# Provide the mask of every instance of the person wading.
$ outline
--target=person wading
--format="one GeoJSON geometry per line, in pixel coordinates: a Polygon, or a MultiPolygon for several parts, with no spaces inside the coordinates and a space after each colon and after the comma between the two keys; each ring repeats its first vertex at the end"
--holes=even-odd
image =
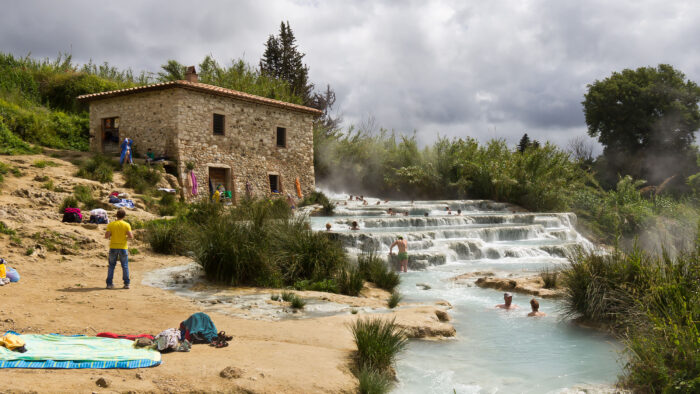
{"type": "Polygon", "coordinates": [[[123,274],[124,288],[129,290],[130,284],[128,262],[128,239],[133,239],[133,234],[131,230],[130,224],[123,220],[127,213],[123,209],[119,209],[116,214],[117,220],[110,223],[106,226],[105,238],[110,240],[109,246],[108,267],[108,273],[106,282],[108,290],[114,288],[113,279],[117,258],[120,261],[123,274]]]}
{"type": "Polygon", "coordinates": [[[407,242],[402,236],[398,236],[396,241],[391,244],[390,249],[389,256],[393,255],[392,249],[396,246],[399,252],[398,254],[398,258],[400,262],[400,267],[398,271],[407,272],[408,255],[407,250],[407,242]]]}

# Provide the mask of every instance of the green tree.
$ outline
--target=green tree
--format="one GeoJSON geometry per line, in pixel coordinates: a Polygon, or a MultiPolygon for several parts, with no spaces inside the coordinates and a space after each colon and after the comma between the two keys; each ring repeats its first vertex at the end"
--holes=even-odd
{"type": "Polygon", "coordinates": [[[162,82],[181,80],[185,79],[186,66],[183,65],[175,60],[169,59],[167,63],[161,66],[162,71],[158,72],[158,80],[162,82]]]}
{"type": "Polygon", "coordinates": [[[700,111],[697,104],[700,99],[700,89],[696,83],[686,79],[683,73],[666,64],[662,64],[657,67],[641,67],[635,70],[626,69],[621,72],[615,72],[609,77],[590,84],[582,102],[589,135],[597,138],[604,147],[604,161],[607,168],[607,178],[614,180],[620,175],[631,175],[636,178],[646,179],[653,184],[659,184],[672,175],[678,175],[676,185],[681,184],[688,175],[697,172],[695,161],[694,134],[700,127],[700,111]]]}
{"type": "Polygon", "coordinates": [[[522,137],[518,145],[518,150],[521,154],[522,153],[531,145],[530,139],[527,133],[525,133],[522,137]]]}
{"type": "Polygon", "coordinates": [[[312,96],[313,86],[308,80],[308,68],[303,62],[303,58],[305,54],[300,52],[293,32],[288,22],[281,22],[280,27],[280,31],[278,36],[270,35],[265,45],[265,50],[260,61],[260,70],[264,73],[288,82],[294,94],[302,98],[305,104],[310,104],[312,96]]]}

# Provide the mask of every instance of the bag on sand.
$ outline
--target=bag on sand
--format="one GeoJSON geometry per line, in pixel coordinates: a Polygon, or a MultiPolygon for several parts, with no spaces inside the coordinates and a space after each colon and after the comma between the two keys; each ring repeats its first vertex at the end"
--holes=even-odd
{"type": "Polygon", "coordinates": [[[211,343],[218,335],[216,327],[209,316],[202,312],[197,312],[189,317],[188,319],[180,323],[181,339],[185,339],[194,344],[199,343],[211,343]]]}

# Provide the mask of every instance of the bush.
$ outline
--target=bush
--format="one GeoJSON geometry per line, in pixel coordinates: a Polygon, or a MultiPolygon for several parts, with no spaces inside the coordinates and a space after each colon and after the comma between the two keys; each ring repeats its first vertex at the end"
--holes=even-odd
{"type": "Polygon", "coordinates": [[[393,364],[398,353],[405,348],[407,341],[404,330],[397,325],[394,319],[390,320],[379,318],[370,318],[366,319],[358,319],[350,326],[357,348],[357,364],[361,371],[364,368],[382,372],[387,372],[393,364]]]}
{"type": "Polygon", "coordinates": [[[104,155],[98,154],[81,164],[76,176],[97,181],[103,183],[112,182],[113,178],[113,172],[119,166],[117,161],[104,155]]]}
{"type": "Polygon", "coordinates": [[[359,380],[358,392],[361,394],[384,394],[389,392],[393,385],[392,380],[385,374],[369,368],[362,368],[357,375],[359,380]]]}
{"type": "Polygon", "coordinates": [[[667,255],[653,256],[636,248],[627,254],[617,250],[608,255],[581,254],[572,260],[569,268],[562,272],[563,282],[567,289],[565,307],[569,315],[582,317],[590,321],[607,323],[623,336],[628,349],[629,358],[621,382],[631,390],[649,392],[695,392],[699,389],[700,363],[700,297],[697,290],[700,279],[700,252],[682,253],[674,259],[667,255]]]}
{"type": "Polygon", "coordinates": [[[358,296],[360,293],[364,285],[364,281],[362,273],[355,267],[353,267],[348,270],[342,270],[338,276],[337,281],[338,285],[338,289],[341,294],[352,296],[358,296]]]}
{"type": "Polygon", "coordinates": [[[539,274],[542,279],[544,283],[543,287],[547,289],[553,289],[558,287],[558,282],[559,272],[554,269],[546,268],[541,270],[539,274]]]}
{"type": "Polygon", "coordinates": [[[184,216],[185,220],[197,224],[204,224],[212,218],[220,216],[224,209],[224,205],[212,202],[208,200],[204,200],[190,204],[187,211],[184,216]]]}
{"type": "Polygon", "coordinates": [[[0,234],[4,234],[12,236],[16,235],[16,231],[8,227],[4,222],[0,221],[0,234]]]}
{"type": "Polygon", "coordinates": [[[16,135],[9,130],[5,124],[2,116],[0,116],[0,155],[18,155],[39,153],[39,149],[23,141],[16,135]]]}
{"type": "Polygon", "coordinates": [[[287,293],[286,291],[281,293],[281,299],[286,302],[291,302],[291,301],[294,297],[295,296],[294,293],[288,292],[287,293]]]}
{"type": "Polygon", "coordinates": [[[313,191],[302,200],[299,204],[300,207],[318,204],[322,206],[322,213],[327,216],[331,216],[334,212],[335,206],[330,200],[323,192],[317,191],[313,191]]]}
{"type": "Polygon", "coordinates": [[[34,167],[39,168],[51,167],[55,167],[59,166],[59,164],[55,162],[48,160],[37,160],[32,163],[33,168],[34,167]]]}
{"type": "Polygon", "coordinates": [[[143,193],[150,189],[154,188],[162,178],[161,167],[159,166],[154,167],[142,165],[128,165],[124,168],[123,173],[126,181],[124,186],[134,189],[138,193],[143,193]]]}
{"type": "Polygon", "coordinates": [[[295,282],[293,287],[297,290],[307,290],[325,292],[334,293],[338,293],[338,285],[335,279],[330,278],[325,280],[314,282],[308,279],[295,282]]]}
{"type": "Polygon", "coordinates": [[[271,294],[270,299],[273,301],[279,301],[280,297],[280,295],[278,294],[271,294]]]}
{"type": "Polygon", "coordinates": [[[358,256],[358,266],[359,270],[362,274],[364,279],[373,283],[381,288],[391,292],[400,284],[400,278],[398,274],[388,266],[386,262],[378,256],[374,249],[366,250],[358,256]]]}
{"type": "Polygon", "coordinates": [[[92,190],[90,186],[82,185],[75,185],[74,188],[74,195],[78,202],[82,203],[84,209],[89,210],[94,209],[96,205],[100,202],[94,198],[92,190]]]}
{"type": "Polygon", "coordinates": [[[392,292],[392,293],[387,303],[388,307],[391,309],[395,308],[403,298],[403,297],[400,293],[396,292],[392,292]]]}
{"type": "Polygon", "coordinates": [[[188,246],[189,233],[187,224],[176,220],[157,220],[146,223],[146,242],[148,242],[154,252],[164,254],[174,254],[183,255],[189,250],[188,246]]]}
{"type": "Polygon", "coordinates": [[[303,309],[306,304],[306,301],[298,296],[294,295],[291,299],[290,301],[291,305],[292,308],[297,309],[303,309]]]}
{"type": "Polygon", "coordinates": [[[159,207],[158,209],[159,215],[164,216],[173,216],[177,213],[179,209],[179,205],[175,194],[169,193],[163,193],[158,203],[159,207]]]}
{"type": "Polygon", "coordinates": [[[59,208],[58,212],[62,214],[65,212],[65,208],[71,207],[72,208],[79,208],[79,202],[77,198],[73,195],[72,195],[63,199],[63,200],[59,208]]]}

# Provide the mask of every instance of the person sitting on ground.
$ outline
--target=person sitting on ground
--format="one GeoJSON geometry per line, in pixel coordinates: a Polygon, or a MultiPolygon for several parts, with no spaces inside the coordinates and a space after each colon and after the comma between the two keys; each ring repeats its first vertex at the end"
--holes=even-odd
{"type": "Polygon", "coordinates": [[[155,156],[151,148],[149,148],[147,149],[146,158],[146,162],[149,166],[155,158],[155,156]]]}
{"type": "Polygon", "coordinates": [[[400,267],[398,271],[407,272],[408,255],[407,250],[407,242],[402,236],[398,236],[396,241],[391,244],[389,254],[391,257],[393,254],[393,249],[395,246],[399,249],[398,258],[400,262],[400,267]]]}
{"type": "Polygon", "coordinates": [[[353,221],[351,224],[351,228],[349,229],[354,230],[359,230],[359,226],[357,221],[353,221]]]}
{"type": "Polygon", "coordinates": [[[504,294],[504,299],[505,303],[503,304],[496,305],[496,308],[505,309],[507,309],[505,310],[520,308],[516,305],[512,303],[513,296],[511,293],[507,292],[505,293],[504,294]]]}
{"type": "Polygon", "coordinates": [[[332,226],[331,223],[327,222],[329,223],[326,223],[325,228],[326,226],[326,231],[331,231],[332,226]]]}
{"type": "Polygon", "coordinates": [[[530,302],[531,307],[532,311],[526,316],[531,317],[542,317],[546,316],[546,313],[542,312],[539,311],[539,303],[534,297],[530,302]]]}
{"type": "Polygon", "coordinates": [[[108,273],[106,283],[108,289],[114,288],[113,283],[113,277],[117,259],[120,261],[123,275],[124,289],[129,289],[130,285],[128,262],[128,239],[133,239],[133,235],[130,224],[124,221],[126,213],[123,209],[119,209],[116,214],[117,220],[110,223],[106,226],[105,238],[110,240],[109,246],[108,269],[108,273]]]}

